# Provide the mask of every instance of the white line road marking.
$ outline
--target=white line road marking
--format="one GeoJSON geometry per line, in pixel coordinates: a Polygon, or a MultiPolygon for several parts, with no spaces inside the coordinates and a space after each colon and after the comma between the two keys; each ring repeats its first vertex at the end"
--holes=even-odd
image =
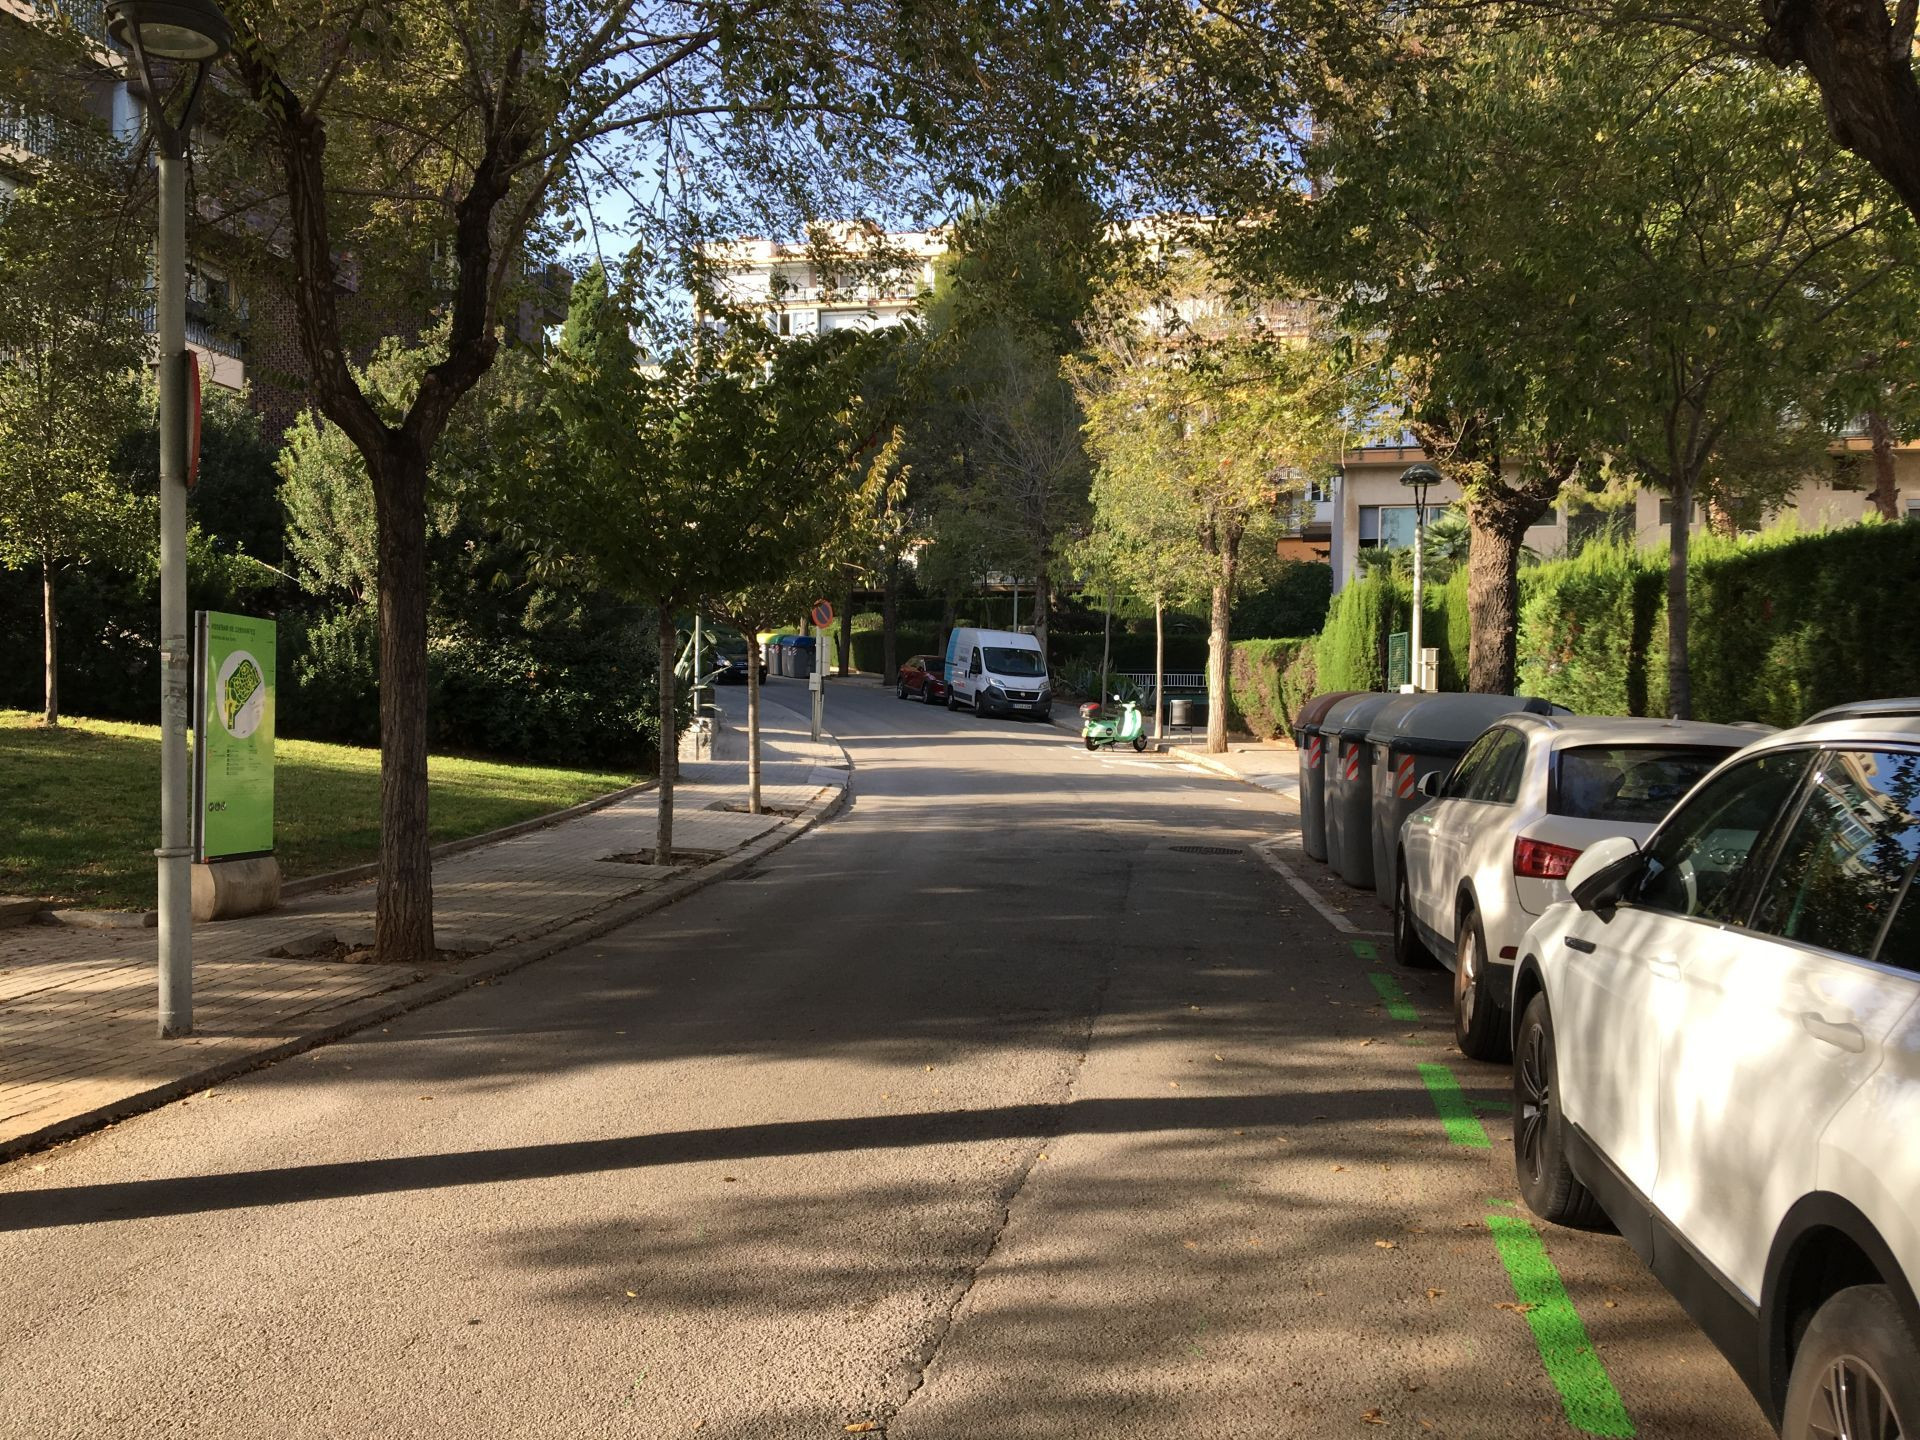
{"type": "Polygon", "coordinates": [[[1287,843],[1281,839],[1257,843],[1253,848],[1263,861],[1289,884],[1324,919],[1338,931],[1352,935],[1382,935],[1390,932],[1359,928],[1346,916],[1333,909],[1299,876],[1273,853],[1274,849],[1287,843]]]}

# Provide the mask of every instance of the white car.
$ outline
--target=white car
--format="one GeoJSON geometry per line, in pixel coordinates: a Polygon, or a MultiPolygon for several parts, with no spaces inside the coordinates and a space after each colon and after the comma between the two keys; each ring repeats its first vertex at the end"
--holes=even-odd
{"type": "Polygon", "coordinates": [[[1751,744],[1696,787],[1645,842],[1606,840],[1584,853],[1568,877],[1574,900],[1554,906],[1528,931],[1514,976],[1516,1165],[1523,1197],[1544,1219],[1582,1224],[1605,1212],[1726,1355],[1788,1439],[1920,1437],[1920,932],[1920,700],[1845,707],[1751,744]]]}
{"type": "Polygon", "coordinates": [[[1455,1038],[1463,1054],[1485,1061],[1507,1059],[1511,1028],[1507,1007],[1513,964],[1523,933],[1548,906],[1567,897],[1563,879],[1584,848],[1608,836],[1645,837],[1676,801],[1728,754],[1755,739],[1756,729],[1647,719],[1513,714],[1502,718],[1473,743],[1445,779],[1430,777],[1431,801],[1410,815],[1401,828],[1392,900],[1394,956],[1403,965],[1431,965],[1436,957],[1454,971],[1455,1038]]]}

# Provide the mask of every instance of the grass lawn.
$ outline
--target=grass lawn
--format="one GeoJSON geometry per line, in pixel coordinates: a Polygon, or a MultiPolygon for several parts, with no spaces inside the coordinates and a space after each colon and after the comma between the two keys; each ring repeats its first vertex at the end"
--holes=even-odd
{"type": "MultiPolygon", "coordinates": [[[[159,733],[155,726],[71,719],[48,731],[33,712],[0,709],[0,894],[40,897],[78,906],[139,909],[155,904],[155,847],[159,841],[159,733]]],[[[370,749],[282,739],[276,742],[276,838],[283,874],[290,880],[375,859],[378,837],[378,752],[370,749]]],[[[575,804],[633,783],[637,777],[623,772],[568,769],[436,756],[430,762],[430,829],[435,843],[480,833],[575,804]]]]}

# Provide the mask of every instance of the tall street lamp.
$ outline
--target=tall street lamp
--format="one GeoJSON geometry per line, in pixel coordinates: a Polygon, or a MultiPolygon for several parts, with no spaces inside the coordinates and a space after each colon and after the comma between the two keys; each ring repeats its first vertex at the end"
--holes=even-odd
{"type": "Polygon", "coordinates": [[[1412,688],[1416,691],[1423,689],[1424,673],[1422,635],[1424,596],[1423,557],[1424,543],[1424,514],[1427,490],[1444,479],[1437,468],[1428,462],[1418,462],[1403,472],[1399,483],[1414,490],[1416,514],[1416,534],[1413,563],[1413,589],[1410,643],[1412,688]]]}
{"type": "Polygon", "coordinates": [[[187,354],[185,343],[185,171],[190,133],[211,65],[231,48],[233,34],[214,0],[109,0],[106,9],[108,33],[134,57],[128,87],[142,102],[158,162],[158,228],[155,267],[160,426],[160,479],[162,775],[161,846],[158,850],[159,1031],[162,1038],[187,1035],[192,1030],[191,783],[187,749],[191,683],[186,586],[187,354]],[[155,62],[192,71],[178,119],[167,116],[165,92],[155,80],[155,62]]]}

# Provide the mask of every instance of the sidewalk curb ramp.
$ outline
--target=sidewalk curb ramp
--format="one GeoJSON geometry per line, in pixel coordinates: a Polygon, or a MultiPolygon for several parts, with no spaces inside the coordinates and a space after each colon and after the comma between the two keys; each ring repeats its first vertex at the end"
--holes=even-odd
{"type": "MultiPolygon", "coordinates": [[[[752,868],[767,856],[838,815],[850,801],[854,766],[836,737],[842,763],[829,769],[842,778],[830,798],[813,800],[801,817],[749,842],[739,850],[643,894],[611,902],[540,934],[486,953],[454,972],[416,984],[397,996],[383,995],[360,1001],[326,1025],[273,1046],[230,1057],[205,1068],[0,1143],[0,1163],[74,1139],[246,1073],[272,1065],[453,996],[600,937],[752,868]]],[[[597,809],[655,784],[651,781],[564,811],[453,844],[469,849],[597,809]]],[[[334,877],[313,877],[307,884],[324,879],[335,885],[347,882],[334,877]]]]}

